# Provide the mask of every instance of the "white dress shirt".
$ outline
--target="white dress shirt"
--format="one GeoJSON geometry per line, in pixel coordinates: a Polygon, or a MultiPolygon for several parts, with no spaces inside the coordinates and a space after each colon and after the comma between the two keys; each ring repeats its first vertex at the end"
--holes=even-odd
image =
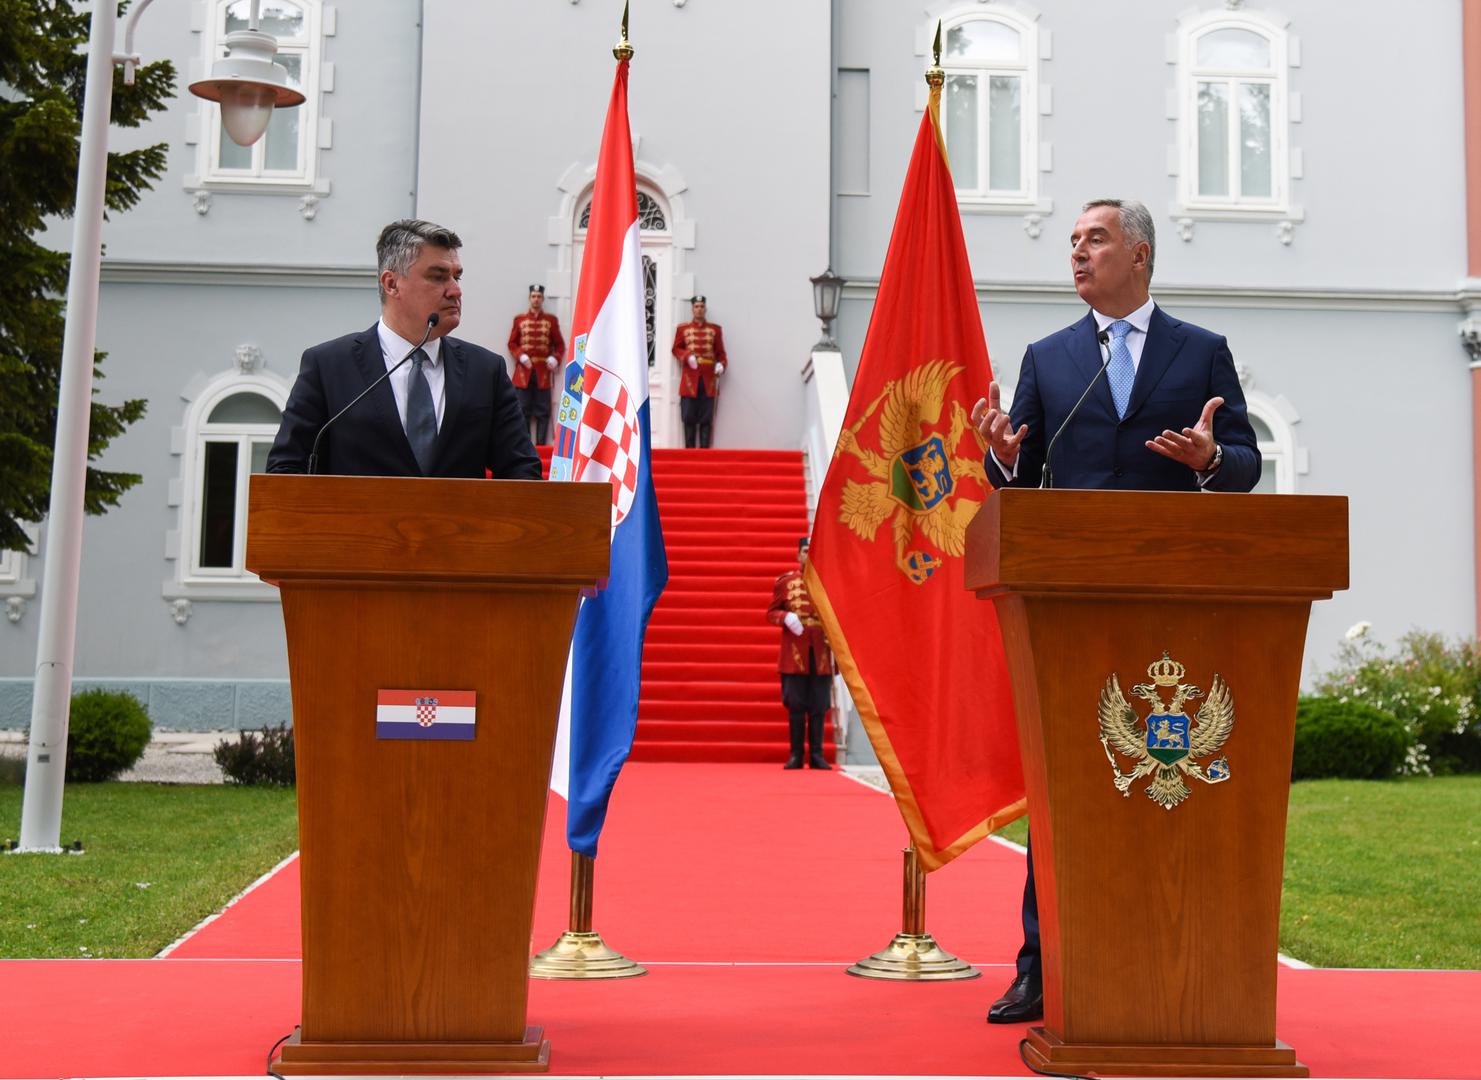
{"type": "MultiPolygon", "coordinates": [[[[1140,308],[1122,318],[1132,326],[1125,339],[1131,357],[1134,371],[1139,370],[1140,360],[1145,344],[1152,313],[1156,303],[1150,298],[1140,308]]],[[[1091,308],[1091,313],[1096,321],[1098,334],[1101,330],[1109,333],[1109,326],[1117,320],[1091,308]]],[[[1109,359],[1110,337],[1101,347],[1101,357],[1103,362],[1109,359]]]]}
{"type": "MultiPolygon", "coordinates": [[[[445,370],[440,360],[441,338],[432,338],[422,347],[429,359],[422,366],[430,387],[439,433],[445,410],[445,370]]],[[[384,364],[388,370],[414,349],[416,343],[404,339],[389,328],[382,318],[377,327],[384,364]]],[[[401,425],[406,430],[409,380],[414,368],[414,360],[409,360],[389,377],[401,425]]]]}

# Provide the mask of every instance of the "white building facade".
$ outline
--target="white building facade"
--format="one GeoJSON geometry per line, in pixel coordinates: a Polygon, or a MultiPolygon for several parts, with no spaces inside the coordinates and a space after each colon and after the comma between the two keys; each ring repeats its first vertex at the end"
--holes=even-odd
{"type": "MultiPolygon", "coordinates": [[[[862,349],[908,157],[926,97],[922,78],[937,20],[943,24],[946,134],[987,341],[998,377],[1010,387],[1025,346],[1084,313],[1068,277],[1067,236],[1084,200],[1109,195],[1142,199],[1153,210],[1160,236],[1152,295],[1171,312],[1229,337],[1267,458],[1261,491],[1347,495],[1351,501],[1352,589],[1313,610],[1306,677],[1323,669],[1347,625],[1365,618],[1388,640],[1415,626],[1457,635],[1476,630],[1476,441],[1470,352],[1481,347],[1481,246],[1466,222],[1481,219],[1480,138],[1468,135],[1465,88],[1481,59],[1462,46],[1481,4],[1410,6],[1167,0],[1090,7],[1067,0],[633,0],[631,105],[650,305],[655,443],[680,446],[672,336],[694,293],[705,294],[732,356],[715,433],[717,447],[813,447],[804,375],[818,331],[808,279],[830,265],[848,281],[836,332],[849,373],[862,349]]],[[[111,513],[86,522],[76,668],[78,683],[132,688],[162,727],[231,728],[288,719],[286,655],[276,593],[242,569],[246,477],[261,467],[303,348],[376,320],[374,237],[388,220],[417,215],[455,228],[465,241],[465,337],[499,351],[533,281],[547,286],[547,306],[569,326],[621,5],[593,0],[471,3],[466,0],[264,0],[265,22],[307,104],[276,115],[264,142],[246,151],[222,139],[215,107],[183,93],[148,127],[112,140],[170,143],[169,172],[136,208],[108,222],[97,345],[108,352],[103,398],[147,397],[149,415],[111,445],[102,464],[145,477],[111,513]]],[[[42,554],[0,557],[0,728],[28,723],[42,554]]],[[[200,76],[248,7],[246,0],[155,0],[135,40],[144,59],[173,58],[184,84],[200,76]]]]}

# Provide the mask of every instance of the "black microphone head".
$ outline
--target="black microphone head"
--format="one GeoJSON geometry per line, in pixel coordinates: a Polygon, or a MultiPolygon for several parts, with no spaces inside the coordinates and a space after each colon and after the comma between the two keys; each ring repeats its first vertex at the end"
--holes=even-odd
{"type": "Polygon", "coordinates": [[[1098,342],[1103,346],[1108,344],[1110,339],[1110,333],[1108,329],[1103,329],[1098,333],[1097,338],[1098,342]]]}
{"type": "Polygon", "coordinates": [[[437,326],[440,320],[439,316],[435,311],[427,317],[427,324],[429,328],[433,328],[437,326]]]}

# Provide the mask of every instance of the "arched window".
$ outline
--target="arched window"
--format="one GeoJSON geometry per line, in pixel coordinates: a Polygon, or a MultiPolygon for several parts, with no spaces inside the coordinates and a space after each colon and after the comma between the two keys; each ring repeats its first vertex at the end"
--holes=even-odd
{"type": "Polygon", "coordinates": [[[942,104],[942,126],[955,186],[961,202],[1020,204],[1035,202],[1037,191],[1038,44],[1035,24],[1006,11],[987,13],[976,6],[942,20],[942,68],[947,72],[942,104]]]}
{"type": "Polygon", "coordinates": [[[1190,20],[1180,29],[1182,202],[1187,208],[1280,211],[1289,206],[1289,137],[1288,40],[1286,30],[1251,12],[1220,12],[1190,20]]]}
{"type": "MultiPolygon", "coordinates": [[[[665,205],[659,197],[639,187],[637,195],[644,291],[647,358],[650,369],[654,367],[666,343],[659,343],[659,297],[663,288],[660,278],[668,278],[669,251],[672,245],[672,234],[665,205]]],[[[575,246],[583,252],[591,211],[591,191],[583,196],[575,231],[575,246]]]]}
{"type": "Polygon", "coordinates": [[[272,376],[231,374],[215,380],[195,400],[186,419],[178,561],[181,582],[203,584],[258,581],[244,566],[247,498],[250,475],[265,471],[267,457],[281,420],[281,410],[286,401],[286,387],[272,376]]]}
{"type": "MultiPolygon", "coordinates": [[[[313,185],[315,177],[320,87],[324,84],[321,70],[322,0],[261,0],[259,29],[275,36],[279,45],[273,61],[286,69],[290,84],[308,98],[300,107],[275,109],[265,135],[250,147],[239,146],[227,136],[221,122],[219,105],[203,102],[200,109],[204,124],[201,147],[204,160],[200,178],[219,187],[222,182],[250,187],[283,187],[298,189],[313,185]]],[[[207,65],[226,54],[226,35],[249,26],[250,0],[211,0],[208,6],[209,18],[204,33],[207,65]]]]}
{"type": "Polygon", "coordinates": [[[1262,393],[1247,388],[1245,392],[1249,420],[1255,432],[1262,459],[1262,469],[1260,479],[1254,491],[1261,494],[1292,494],[1297,492],[1296,475],[1307,472],[1306,451],[1297,445],[1293,424],[1299,422],[1299,415],[1283,397],[1273,399],[1262,393]]]}

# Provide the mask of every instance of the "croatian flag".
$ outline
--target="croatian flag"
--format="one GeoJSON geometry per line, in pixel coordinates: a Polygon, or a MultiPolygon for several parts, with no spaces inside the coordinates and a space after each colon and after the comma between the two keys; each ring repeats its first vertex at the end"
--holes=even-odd
{"type": "Polygon", "coordinates": [[[609,483],[612,497],[612,530],[609,583],[605,590],[583,601],[576,622],[557,738],[551,786],[568,800],[568,845],[593,859],[613,786],[630,750],[637,721],[643,641],[649,617],[669,576],[652,479],[646,326],[634,166],[627,110],[628,60],[618,65],[603,134],[573,321],[573,351],[557,416],[557,439],[550,479],[609,483]]]}
{"type": "Polygon", "coordinates": [[[475,737],[476,691],[418,690],[381,690],[377,694],[376,737],[380,739],[447,740],[468,741],[475,737]]]}

